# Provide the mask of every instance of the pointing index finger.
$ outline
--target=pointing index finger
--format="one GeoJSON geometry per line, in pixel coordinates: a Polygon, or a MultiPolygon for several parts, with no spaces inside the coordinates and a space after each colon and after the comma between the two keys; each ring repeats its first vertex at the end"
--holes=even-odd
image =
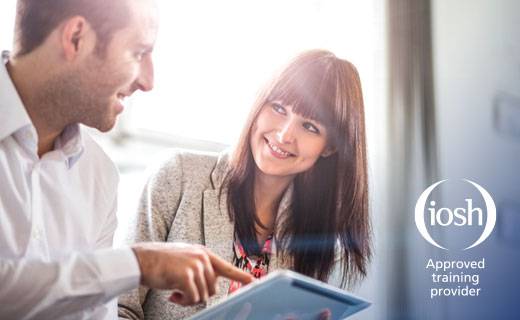
{"type": "Polygon", "coordinates": [[[222,276],[231,280],[239,281],[244,284],[248,284],[254,280],[253,276],[235,267],[231,264],[216,255],[208,250],[207,252],[214,270],[217,275],[222,276]]]}

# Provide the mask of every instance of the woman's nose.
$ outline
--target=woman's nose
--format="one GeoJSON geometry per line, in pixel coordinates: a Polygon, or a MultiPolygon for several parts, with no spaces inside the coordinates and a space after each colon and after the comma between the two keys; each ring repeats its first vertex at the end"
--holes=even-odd
{"type": "Polygon", "coordinates": [[[289,120],[283,122],[281,126],[278,130],[276,135],[279,143],[286,144],[293,143],[295,138],[295,129],[296,125],[294,120],[290,119],[287,119],[289,120]]]}

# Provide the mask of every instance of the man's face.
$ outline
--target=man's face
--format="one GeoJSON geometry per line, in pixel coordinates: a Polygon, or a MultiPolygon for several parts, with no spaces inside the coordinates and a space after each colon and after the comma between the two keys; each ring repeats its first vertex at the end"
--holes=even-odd
{"type": "Polygon", "coordinates": [[[123,99],[133,94],[136,90],[149,91],[153,86],[153,66],[151,54],[157,33],[157,14],[156,9],[152,2],[147,0],[132,0],[127,2],[130,8],[130,18],[126,27],[115,32],[110,42],[106,47],[106,51],[101,55],[94,50],[77,69],[69,75],[69,83],[63,83],[67,88],[67,97],[70,102],[70,107],[69,111],[74,122],[78,122],[105,132],[113,128],[115,124],[117,116],[123,111],[124,107],[122,103],[123,99]]]}

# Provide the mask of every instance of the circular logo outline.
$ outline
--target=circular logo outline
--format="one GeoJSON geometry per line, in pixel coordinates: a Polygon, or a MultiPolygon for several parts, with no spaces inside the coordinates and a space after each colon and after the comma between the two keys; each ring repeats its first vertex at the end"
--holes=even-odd
{"type": "MultiPolygon", "coordinates": [[[[475,187],[479,191],[483,198],[486,205],[487,212],[486,217],[486,224],[482,233],[478,239],[474,243],[462,250],[467,250],[477,246],[487,239],[492,232],[496,223],[496,206],[490,194],[480,185],[468,179],[462,179],[475,187]]],[[[415,210],[415,224],[422,237],[431,244],[443,250],[450,250],[440,245],[432,238],[427,229],[424,218],[424,212],[426,201],[433,190],[439,185],[440,185],[449,179],[444,179],[433,184],[426,189],[420,196],[416,203],[415,210]]]]}

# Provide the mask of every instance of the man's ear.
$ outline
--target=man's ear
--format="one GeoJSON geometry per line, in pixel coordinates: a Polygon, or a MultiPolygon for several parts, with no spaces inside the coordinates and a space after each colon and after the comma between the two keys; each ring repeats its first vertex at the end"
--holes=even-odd
{"type": "Polygon", "coordinates": [[[328,148],[327,146],[323,152],[322,151],[321,157],[325,158],[328,157],[333,154],[337,151],[335,147],[328,146],[328,148]]]}
{"type": "Polygon", "coordinates": [[[65,21],[64,24],[61,35],[61,43],[63,50],[65,58],[69,61],[74,60],[77,56],[81,54],[82,50],[85,50],[87,40],[87,36],[91,29],[90,25],[84,17],[80,16],[73,16],[65,21]]]}

